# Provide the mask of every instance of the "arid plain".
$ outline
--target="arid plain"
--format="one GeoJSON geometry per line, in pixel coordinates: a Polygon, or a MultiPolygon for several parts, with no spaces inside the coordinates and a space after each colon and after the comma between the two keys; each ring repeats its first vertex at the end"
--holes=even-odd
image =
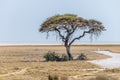
{"type": "Polygon", "coordinates": [[[119,68],[115,69],[110,69],[100,70],[103,69],[96,65],[86,61],[91,60],[110,58],[109,57],[101,54],[98,54],[92,51],[101,50],[108,50],[114,52],[120,53],[120,45],[86,45],[76,46],[72,46],[71,51],[73,54],[74,58],[76,58],[79,54],[83,53],[87,56],[88,60],[82,61],[74,60],[74,61],[56,62],[45,62],[45,60],[43,57],[46,52],[51,51],[58,53],[59,54],[65,54],[66,52],[64,46],[52,46],[48,45],[50,46],[1,46],[0,49],[0,80],[48,80],[48,75],[58,75],[59,77],[63,77],[69,80],[90,80],[90,78],[95,77],[95,76],[100,74],[104,75],[105,74],[108,76],[115,78],[120,78],[120,70],[119,68]]]}

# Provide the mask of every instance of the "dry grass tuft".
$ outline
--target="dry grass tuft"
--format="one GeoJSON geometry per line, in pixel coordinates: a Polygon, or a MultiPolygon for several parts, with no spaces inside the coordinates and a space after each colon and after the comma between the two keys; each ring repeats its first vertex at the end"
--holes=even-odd
{"type": "Polygon", "coordinates": [[[114,68],[112,69],[108,69],[104,70],[104,72],[113,73],[120,73],[120,68],[114,68]]]}

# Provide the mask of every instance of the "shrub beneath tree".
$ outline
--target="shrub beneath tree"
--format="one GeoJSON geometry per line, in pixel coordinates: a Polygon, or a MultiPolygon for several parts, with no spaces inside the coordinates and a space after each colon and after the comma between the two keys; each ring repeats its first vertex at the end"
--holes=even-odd
{"type": "Polygon", "coordinates": [[[87,56],[83,53],[81,53],[77,58],[77,60],[87,60],[87,56]]]}
{"type": "Polygon", "coordinates": [[[65,55],[63,54],[62,56],[58,55],[54,52],[48,51],[50,52],[47,52],[44,56],[44,57],[46,60],[47,61],[68,61],[70,59],[65,55]]]}

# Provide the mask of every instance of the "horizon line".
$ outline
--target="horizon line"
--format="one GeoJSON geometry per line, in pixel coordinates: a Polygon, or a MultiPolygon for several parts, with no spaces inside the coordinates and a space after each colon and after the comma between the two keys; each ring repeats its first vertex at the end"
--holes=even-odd
{"type": "MultiPolygon", "coordinates": [[[[36,46],[49,45],[65,45],[63,43],[57,42],[0,42],[0,46],[36,46]]],[[[75,42],[77,43],[73,43],[73,45],[120,45],[120,42],[83,42],[79,43],[75,42]]]]}

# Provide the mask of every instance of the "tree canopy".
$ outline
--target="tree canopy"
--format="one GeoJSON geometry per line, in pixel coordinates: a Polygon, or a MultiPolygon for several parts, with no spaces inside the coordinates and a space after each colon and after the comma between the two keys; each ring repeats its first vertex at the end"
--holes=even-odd
{"type": "Polygon", "coordinates": [[[38,31],[44,31],[42,32],[54,30],[56,28],[64,28],[62,27],[67,26],[71,27],[69,26],[78,27],[82,29],[87,29],[87,28],[91,29],[95,29],[96,31],[100,31],[100,32],[104,30],[104,27],[101,22],[91,19],[90,20],[84,19],[81,17],[76,16],[78,15],[70,14],[66,14],[62,15],[56,15],[49,18],[44,22],[43,23],[41,26],[40,30],[38,31]]]}

